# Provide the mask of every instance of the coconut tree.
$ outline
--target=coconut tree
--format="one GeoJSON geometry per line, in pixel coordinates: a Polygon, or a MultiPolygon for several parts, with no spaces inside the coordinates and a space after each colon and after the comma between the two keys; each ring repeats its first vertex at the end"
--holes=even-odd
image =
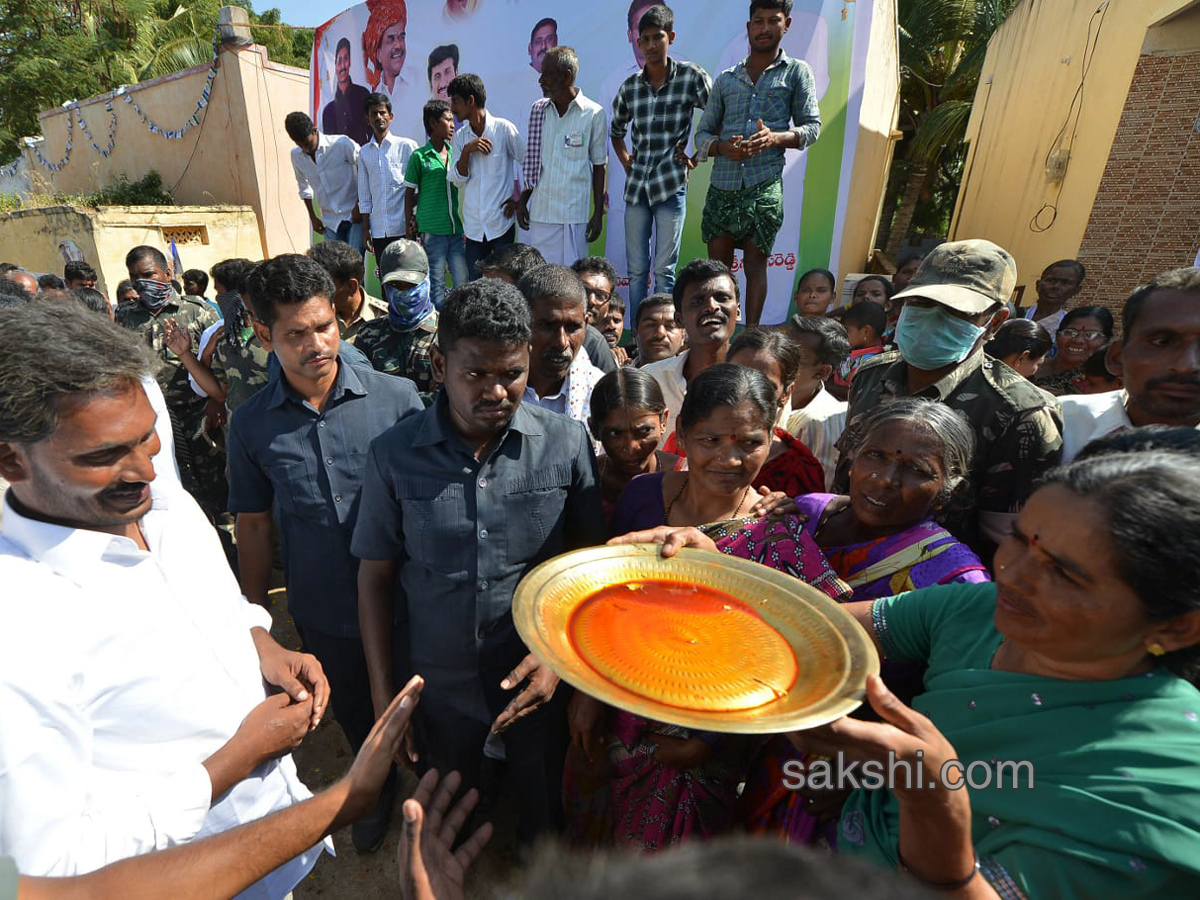
{"type": "Polygon", "coordinates": [[[925,197],[941,166],[961,148],[990,37],[1012,9],[1018,0],[899,0],[901,86],[899,127],[904,133],[884,209],[895,209],[894,219],[884,217],[880,239],[894,257],[909,236],[918,205],[925,197]]]}

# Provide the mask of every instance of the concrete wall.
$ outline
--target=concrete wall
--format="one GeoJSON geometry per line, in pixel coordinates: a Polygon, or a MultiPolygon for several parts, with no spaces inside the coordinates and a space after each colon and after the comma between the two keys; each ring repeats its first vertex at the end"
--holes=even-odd
{"type": "MultiPolygon", "coordinates": [[[[1112,0],[1098,12],[1098,0],[1023,0],[990,41],[967,135],[970,145],[950,239],[987,238],[1010,250],[1018,261],[1019,285],[1032,292],[1034,282],[1049,262],[1078,255],[1149,26],[1164,18],[1196,6],[1196,0],[1112,0]],[[1070,152],[1063,180],[1048,181],[1046,163],[1053,151],[1070,152]],[[1093,63],[1084,78],[1084,53],[1090,30],[1095,46],[1093,63]],[[1083,83],[1083,110],[1080,116],[1076,94],[1083,83]]],[[[1091,287],[1086,285],[1080,301],[1092,300],[1091,287]]]]}
{"type": "Polygon", "coordinates": [[[232,257],[258,258],[262,253],[257,214],[248,206],[107,207],[98,210],[61,206],[41,209],[22,210],[0,216],[0,255],[32,271],[62,274],[63,260],[57,246],[64,238],[73,240],[98,273],[98,286],[108,294],[128,275],[124,265],[125,253],[134,246],[148,244],[166,249],[173,234],[183,267],[209,270],[214,263],[232,257]]]}
{"type": "MultiPolygon", "coordinates": [[[[121,96],[101,95],[80,103],[85,121],[100,148],[105,146],[111,119],[103,104],[112,96],[117,119],[114,152],[107,159],[96,152],[75,122],[72,154],[67,165],[56,174],[35,163],[33,169],[41,191],[70,193],[91,193],[120,174],[137,181],[150,169],[158,171],[179,204],[228,204],[249,206],[258,216],[259,245],[249,258],[307,249],[309,238],[307,215],[298,197],[288,154],[292,146],[283,131],[283,119],[289,111],[308,109],[308,72],[268,61],[264,48],[255,45],[243,50],[223,50],[207,108],[203,109],[200,125],[174,141],[150,132],[121,96]]],[[[145,113],[164,129],[178,129],[193,112],[208,73],[208,64],[126,88],[145,113]]],[[[56,108],[39,114],[44,139],[40,153],[55,163],[62,157],[68,131],[67,110],[56,108]]]]}

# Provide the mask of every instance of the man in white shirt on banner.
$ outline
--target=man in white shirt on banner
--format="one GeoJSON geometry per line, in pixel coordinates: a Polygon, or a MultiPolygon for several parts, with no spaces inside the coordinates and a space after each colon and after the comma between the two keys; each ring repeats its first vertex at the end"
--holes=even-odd
{"type": "Polygon", "coordinates": [[[1124,389],[1110,392],[1059,397],[1063,415],[1063,464],[1071,461],[1091,441],[1119,431],[1149,425],[1200,428],[1200,268],[1181,268],[1162,274],[1134,291],[1122,308],[1122,337],[1110,343],[1106,360],[1109,371],[1124,378],[1124,389]]]}
{"type": "Polygon", "coordinates": [[[359,146],[346,135],[321,135],[307,113],[293,112],[285,118],[285,129],[296,146],[291,152],[291,160],[301,198],[306,206],[314,233],[349,244],[361,253],[364,249],[357,194],[359,146]],[[314,199],[321,210],[319,217],[313,207],[314,199]]]}
{"type": "Polygon", "coordinates": [[[465,73],[455,77],[448,87],[452,115],[463,124],[456,130],[452,141],[451,154],[454,164],[448,173],[448,179],[462,188],[461,212],[465,237],[465,253],[469,280],[480,277],[476,264],[498,248],[512,244],[515,240],[514,201],[515,173],[524,162],[526,149],[524,141],[513,122],[490,113],[486,106],[487,94],[483,80],[477,74],[465,73]]]}
{"type": "MultiPolygon", "coordinates": [[[[82,316],[60,304],[0,312],[0,474],[11,482],[0,532],[0,723],[0,854],[14,857],[21,872],[37,876],[87,873],[108,863],[226,830],[310,797],[288,753],[320,722],[329,702],[328,681],[314,657],[282,649],[270,636],[271,615],[242,598],[214,531],[193,499],[173,482],[155,482],[156,417],[140,381],[149,364],[135,337],[100,316],[82,316]]],[[[274,900],[287,896],[312,868],[323,847],[318,844],[281,866],[238,896],[274,900]]]]}
{"type": "Polygon", "coordinates": [[[575,50],[560,45],[546,52],[539,81],[546,99],[533,104],[529,142],[530,153],[537,139],[539,157],[532,161],[536,167],[536,184],[525,183],[517,209],[518,224],[529,230],[528,242],[542,253],[548,263],[568,265],[587,254],[587,244],[599,237],[603,226],[605,181],[607,165],[607,118],[602,107],[584,95],[575,84],[580,65],[575,50]],[[540,114],[540,128],[534,123],[540,114]]]}
{"type": "Polygon", "coordinates": [[[364,228],[370,236],[370,248],[378,260],[388,245],[406,234],[405,207],[404,203],[406,170],[410,155],[419,148],[414,140],[391,133],[390,128],[394,118],[391,101],[386,94],[376,92],[369,95],[366,102],[366,116],[373,138],[360,151],[358,175],[358,200],[364,228]]]}

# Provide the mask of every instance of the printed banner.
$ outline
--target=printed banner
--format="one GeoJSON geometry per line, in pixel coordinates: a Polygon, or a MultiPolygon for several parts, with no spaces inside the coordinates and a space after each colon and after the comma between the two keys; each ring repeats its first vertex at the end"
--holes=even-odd
{"type": "MultiPolygon", "coordinates": [[[[531,104],[542,95],[537,83],[544,52],[557,45],[573,46],[580,59],[579,88],[608,111],[620,84],[643,64],[636,43],[638,18],[654,3],[644,0],[601,5],[540,0],[372,0],[340,13],[317,29],[312,60],[312,116],[324,133],[346,133],[361,143],[370,138],[361,110],[367,93],[376,89],[392,97],[395,133],[425,143],[420,109],[431,96],[446,99],[446,85],[459,72],[477,72],[485,82],[489,112],[511,120],[525,135],[531,104]]],[[[796,0],[783,48],[790,55],[807,61],[814,71],[823,125],[819,142],[804,152],[788,151],[784,176],[785,218],[769,261],[769,288],[763,323],[781,323],[792,312],[792,289],[801,272],[814,267],[833,268],[839,253],[864,80],[872,3],[849,0],[796,0]]],[[[747,56],[747,5],[733,0],[689,0],[672,6],[676,22],[672,56],[700,64],[713,76],[747,56]]],[[[625,246],[623,199],[624,171],[609,148],[606,228],[590,251],[607,256],[624,274],[625,246]]],[[[680,262],[708,254],[700,235],[700,219],[712,164],[702,164],[691,174],[680,262]]]]}

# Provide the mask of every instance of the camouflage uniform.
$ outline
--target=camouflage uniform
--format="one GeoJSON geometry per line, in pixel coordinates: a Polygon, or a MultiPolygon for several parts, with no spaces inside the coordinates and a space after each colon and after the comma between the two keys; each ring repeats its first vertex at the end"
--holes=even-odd
{"type": "Polygon", "coordinates": [[[236,346],[224,336],[218,343],[211,362],[211,369],[215,378],[227,387],[226,408],[230,414],[240,405],[260,390],[268,381],[268,353],[257,340],[252,327],[246,326],[241,335],[241,346],[236,346]]]}
{"type": "Polygon", "coordinates": [[[435,310],[413,330],[407,332],[394,329],[386,317],[376,319],[363,326],[354,342],[355,346],[368,358],[375,369],[386,374],[406,377],[412,380],[420,392],[430,392],[434,387],[430,350],[435,344],[438,324],[438,315],[435,310]]]}
{"type": "Polygon", "coordinates": [[[121,303],[115,314],[117,324],[139,333],[161,362],[157,377],[171,415],[176,444],[176,456],[182,482],[213,521],[224,511],[227,495],[224,447],[204,432],[206,399],[197,395],[190,386],[186,369],[176,355],[166,347],[163,322],[169,318],[189,334],[193,347],[199,347],[203,332],[220,319],[212,306],[199,298],[175,294],[157,314],[151,312],[140,302],[121,303]]]}
{"type": "Polygon", "coordinates": [[[369,323],[381,320],[386,321],[388,310],[386,303],[364,292],[364,299],[357,318],[349,325],[339,316],[337,320],[341,339],[348,342],[354,343],[356,338],[369,323]]]}

